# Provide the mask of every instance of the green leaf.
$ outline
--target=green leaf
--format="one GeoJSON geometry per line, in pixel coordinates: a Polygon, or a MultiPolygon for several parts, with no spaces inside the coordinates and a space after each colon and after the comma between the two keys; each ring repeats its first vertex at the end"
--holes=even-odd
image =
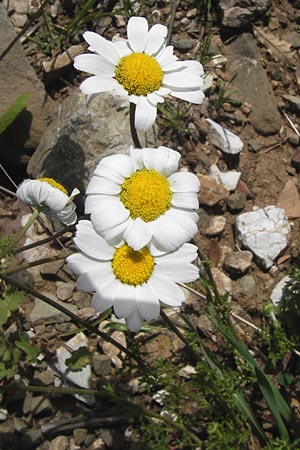
{"type": "Polygon", "coordinates": [[[20,95],[19,96],[9,107],[0,117],[0,134],[13,122],[18,115],[26,106],[30,95],[28,92],[25,92],[20,95]]]}
{"type": "Polygon", "coordinates": [[[92,356],[87,347],[83,346],[73,352],[70,358],[66,359],[65,364],[73,371],[79,371],[84,367],[90,362],[92,356]]]}
{"type": "Polygon", "coordinates": [[[0,326],[4,325],[6,323],[8,318],[10,314],[9,311],[5,305],[0,304],[0,326]]]}
{"type": "Polygon", "coordinates": [[[20,337],[20,341],[15,341],[15,344],[17,348],[25,352],[27,357],[27,361],[30,362],[35,361],[40,352],[40,351],[39,347],[31,343],[26,333],[23,333],[20,337]]]}
{"type": "Polygon", "coordinates": [[[19,305],[23,302],[23,297],[21,293],[17,291],[6,295],[5,296],[4,301],[7,307],[10,311],[14,311],[18,309],[19,305]]]}

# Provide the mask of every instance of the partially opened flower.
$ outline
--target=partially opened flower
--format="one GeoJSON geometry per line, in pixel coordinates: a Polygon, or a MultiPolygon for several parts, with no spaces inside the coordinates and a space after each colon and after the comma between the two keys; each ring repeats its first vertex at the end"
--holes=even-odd
{"type": "Polygon", "coordinates": [[[123,239],[135,250],[139,250],[151,242],[155,247],[164,251],[172,251],[192,239],[198,230],[197,226],[198,216],[195,211],[198,207],[198,193],[200,185],[198,178],[194,174],[187,172],[177,172],[180,157],[179,153],[166,147],[137,149],[131,147],[128,155],[114,155],[101,159],[87,188],[86,195],[85,212],[91,215],[91,220],[96,230],[106,239],[115,243],[123,239]]]}
{"type": "Polygon", "coordinates": [[[175,283],[195,281],[199,275],[198,269],[192,262],[197,258],[197,246],[187,243],[172,253],[160,254],[153,253],[149,248],[145,247],[139,251],[134,251],[125,241],[116,246],[108,244],[95,230],[90,221],[84,220],[78,222],[76,235],[74,240],[81,253],[73,254],[66,259],[71,270],[78,275],[77,285],[80,290],[95,292],[92,299],[92,306],[98,311],[103,312],[112,306],[117,317],[124,317],[129,330],[136,331],[140,329],[144,320],[151,321],[158,318],[160,311],[160,302],[171,307],[179,307],[185,299],[184,291],[175,283]]]}
{"type": "Polygon", "coordinates": [[[202,104],[204,97],[202,90],[204,83],[202,78],[203,68],[199,62],[193,60],[181,61],[173,54],[173,46],[166,46],[167,27],[157,24],[148,29],[147,19],[140,17],[133,17],[128,22],[127,31],[128,40],[112,42],[93,32],[85,32],[83,36],[93,54],[84,54],[76,57],[74,63],[75,68],[94,75],[82,82],[80,88],[84,94],[89,95],[111,91],[115,91],[118,95],[129,96],[129,101],[136,104],[135,125],[137,130],[147,131],[154,123],[157,112],[157,104],[164,101],[163,97],[169,94],[175,97],[197,104],[202,104]]]}
{"type": "Polygon", "coordinates": [[[48,216],[56,219],[67,225],[71,225],[75,223],[77,219],[77,216],[75,211],[76,207],[75,203],[72,201],[75,195],[79,193],[79,189],[74,189],[69,197],[67,190],[60,184],[51,178],[40,178],[35,180],[25,180],[19,187],[16,193],[17,197],[25,203],[38,210],[44,213],[48,216]]]}

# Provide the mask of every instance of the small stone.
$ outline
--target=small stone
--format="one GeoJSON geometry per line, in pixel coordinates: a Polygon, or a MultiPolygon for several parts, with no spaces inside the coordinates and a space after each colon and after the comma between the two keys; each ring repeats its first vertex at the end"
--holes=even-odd
{"type": "Polygon", "coordinates": [[[296,185],[292,180],[288,180],[280,194],[277,206],[285,210],[286,214],[289,219],[296,218],[300,218],[300,201],[299,196],[296,185]]]}
{"type": "Polygon", "coordinates": [[[252,140],[248,142],[248,147],[249,151],[254,153],[258,153],[261,148],[261,144],[253,140],[252,140]]]}
{"type": "Polygon", "coordinates": [[[232,212],[236,211],[240,211],[245,208],[246,204],[246,198],[244,194],[237,192],[235,193],[230,195],[228,199],[227,198],[227,203],[228,207],[232,212]]]}
{"type": "Polygon", "coordinates": [[[215,216],[210,220],[208,228],[205,230],[205,234],[209,236],[211,236],[218,235],[222,233],[225,227],[226,221],[225,217],[221,216],[215,216]]]}
{"type": "Polygon", "coordinates": [[[239,275],[239,276],[244,274],[248,271],[251,266],[251,264],[253,256],[251,252],[249,251],[242,251],[240,252],[233,252],[228,255],[225,259],[224,264],[225,269],[230,273],[235,275],[239,275]]]}
{"type": "MultiPolygon", "coordinates": [[[[37,298],[36,297],[34,307],[30,314],[30,320],[33,325],[44,324],[58,323],[72,320],[67,315],[59,311],[54,307],[48,304],[37,298]]],[[[77,307],[74,305],[65,303],[57,299],[57,297],[50,292],[47,291],[43,292],[42,290],[41,294],[42,294],[74,313],[77,311],[77,307]]]]}
{"type": "Polygon", "coordinates": [[[290,232],[290,227],[284,210],[273,205],[271,205],[264,208],[254,211],[242,214],[236,218],[236,236],[237,244],[252,251],[263,268],[268,269],[272,266],[275,260],[287,246],[288,242],[288,236],[290,232]]]}
{"type": "Polygon", "coordinates": [[[49,399],[43,396],[37,396],[32,398],[31,403],[30,410],[31,408],[31,414],[36,417],[47,413],[51,412],[52,408],[52,405],[49,399]]]}
{"type": "Polygon", "coordinates": [[[70,283],[63,282],[61,281],[57,281],[56,284],[57,292],[56,290],[58,299],[64,301],[70,299],[75,288],[75,284],[70,282],[70,283]]]}
{"type": "Polygon", "coordinates": [[[257,295],[257,289],[256,282],[253,276],[247,274],[233,283],[233,289],[232,293],[233,299],[238,301],[242,295],[242,297],[255,298],[257,295]]]}
{"type": "Polygon", "coordinates": [[[231,171],[224,172],[220,171],[218,167],[216,165],[212,165],[210,169],[211,174],[218,182],[222,184],[230,191],[235,191],[236,189],[241,176],[241,173],[233,170],[231,171]]]}
{"type": "Polygon", "coordinates": [[[174,47],[179,50],[187,50],[191,49],[195,47],[198,41],[195,39],[177,39],[179,40],[173,41],[173,43],[174,47]]]}
{"type": "Polygon", "coordinates": [[[300,136],[299,138],[298,134],[294,133],[290,133],[290,135],[288,137],[288,141],[292,146],[297,147],[299,145],[300,141],[300,136]]]}
{"type": "Polygon", "coordinates": [[[34,379],[35,381],[39,381],[41,385],[43,385],[48,386],[52,384],[54,380],[54,375],[52,370],[48,369],[41,372],[39,372],[35,374],[34,379]]]}
{"type": "Polygon", "coordinates": [[[192,19],[196,17],[198,12],[197,8],[192,8],[194,9],[189,10],[186,15],[186,16],[188,19],[192,19]]]}
{"type": "Polygon", "coordinates": [[[107,448],[104,441],[101,437],[97,437],[92,443],[89,448],[91,449],[89,450],[105,450],[107,448]]]}
{"type": "Polygon", "coordinates": [[[229,190],[224,186],[218,183],[213,177],[200,174],[197,174],[201,184],[199,195],[199,203],[205,205],[209,206],[213,206],[222,201],[227,199],[229,196],[229,190]]]}
{"type": "Polygon", "coordinates": [[[247,185],[244,181],[240,179],[238,184],[237,187],[236,191],[239,193],[243,194],[246,198],[246,199],[250,197],[251,197],[251,193],[247,185]]]}
{"type": "Polygon", "coordinates": [[[110,374],[111,372],[111,358],[106,355],[102,355],[97,353],[93,355],[92,363],[95,374],[99,376],[106,376],[110,374]]]}
{"type": "Polygon", "coordinates": [[[197,373],[195,367],[194,367],[190,365],[187,365],[181,369],[180,370],[178,373],[179,376],[186,379],[190,379],[192,375],[195,375],[197,373]]]}
{"type": "Polygon", "coordinates": [[[73,432],[74,440],[76,445],[81,446],[81,444],[83,444],[86,438],[88,433],[87,429],[81,428],[76,428],[78,429],[74,429],[73,432]]]}
{"type": "Polygon", "coordinates": [[[232,283],[230,278],[217,268],[211,268],[211,271],[216,284],[218,290],[221,295],[228,293],[231,295],[232,291],[232,283]]]}
{"type": "Polygon", "coordinates": [[[20,442],[20,446],[19,448],[26,450],[28,449],[37,448],[38,444],[43,441],[43,436],[40,430],[36,429],[32,429],[32,430],[26,432],[22,437],[20,442]]]}
{"type": "MultiPolygon", "coordinates": [[[[103,350],[104,354],[108,356],[109,358],[113,363],[116,368],[121,368],[123,364],[121,359],[119,358],[120,354],[120,350],[112,344],[109,342],[103,341],[101,345],[103,350]]],[[[125,336],[123,332],[115,331],[111,334],[112,338],[121,344],[125,347],[127,347],[126,340],[125,336]]]]}
{"type": "Polygon", "coordinates": [[[209,139],[211,143],[220,149],[224,152],[230,154],[237,154],[241,152],[243,148],[243,143],[240,138],[233,133],[212,120],[210,119],[206,119],[209,125],[208,135],[208,139],[209,139]]]}
{"type": "Polygon", "coordinates": [[[68,450],[69,446],[68,438],[65,436],[58,436],[51,441],[49,446],[49,450],[68,450]]]}
{"type": "Polygon", "coordinates": [[[290,110],[296,113],[300,113],[300,98],[292,95],[283,95],[283,98],[289,106],[290,110]]]}
{"type": "Polygon", "coordinates": [[[7,420],[8,415],[8,411],[5,409],[4,408],[0,408],[0,422],[5,422],[3,421],[7,420]]]}

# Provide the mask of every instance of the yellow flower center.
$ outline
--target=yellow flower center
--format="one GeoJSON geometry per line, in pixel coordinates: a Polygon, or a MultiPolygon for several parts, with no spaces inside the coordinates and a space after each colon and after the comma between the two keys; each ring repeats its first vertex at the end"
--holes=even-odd
{"type": "Polygon", "coordinates": [[[53,179],[52,178],[42,177],[43,178],[38,178],[38,181],[45,182],[46,182],[53,187],[54,187],[58,189],[64,193],[64,194],[68,195],[68,193],[66,189],[61,184],[57,182],[53,179]]]}
{"type": "Polygon", "coordinates": [[[122,283],[135,286],[142,284],[147,281],[150,277],[152,273],[154,266],[154,259],[147,248],[145,247],[139,251],[135,251],[130,247],[126,243],[123,246],[117,249],[115,253],[112,261],[112,265],[113,271],[115,275],[122,283]]]}
{"type": "Polygon", "coordinates": [[[122,58],[116,67],[115,72],[115,78],[127,91],[130,95],[133,94],[139,96],[144,96],[157,90],[161,87],[163,76],[163,72],[157,61],[149,55],[142,53],[133,53],[122,58]]]}
{"type": "Polygon", "coordinates": [[[152,170],[143,169],[133,174],[122,183],[121,190],[120,199],[124,205],[130,212],[131,218],[135,219],[139,217],[145,222],[149,222],[154,220],[167,211],[171,205],[171,198],[172,196],[168,179],[156,171],[152,170]]]}

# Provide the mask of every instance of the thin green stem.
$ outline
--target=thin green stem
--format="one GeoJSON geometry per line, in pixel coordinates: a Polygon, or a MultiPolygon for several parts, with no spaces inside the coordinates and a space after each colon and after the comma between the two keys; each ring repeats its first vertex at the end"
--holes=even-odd
{"type": "Polygon", "coordinates": [[[7,276],[1,274],[1,279],[6,282],[6,283],[16,287],[21,291],[23,291],[39,299],[60,311],[72,319],[74,323],[78,326],[82,326],[91,332],[96,334],[104,340],[110,343],[116,347],[130,358],[134,359],[137,363],[141,370],[146,371],[148,370],[148,368],[140,357],[132,352],[115,340],[108,335],[92,325],[88,322],[80,318],[62,305],[32,289],[7,276]]]}
{"type": "Polygon", "coordinates": [[[174,428],[187,433],[196,444],[201,446],[202,442],[198,436],[184,425],[150,410],[142,408],[140,405],[118,396],[116,394],[106,391],[102,391],[90,389],[74,388],[49,387],[43,386],[24,385],[15,383],[11,383],[8,385],[0,386],[0,392],[22,391],[29,392],[33,392],[49,394],[76,395],[87,395],[99,397],[105,400],[109,400],[119,404],[123,407],[125,406],[138,417],[142,416],[156,419],[164,422],[174,428]]]}
{"type": "Polygon", "coordinates": [[[160,313],[160,314],[163,319],[168,326],[178,337],[185,345],[189,346],[189,342],[188,341],[185,337],[173,323],[165,313],[162,309],[160,313]]]}
{"type": "Polygon", "coordinates": [[[141,144],[140,143],[136,128],[135,127],[135,118],[136,106],[134,103],[130,102],[130,128],[133,141],[135,147],[138,148],[142,148],[141,144]]]}

